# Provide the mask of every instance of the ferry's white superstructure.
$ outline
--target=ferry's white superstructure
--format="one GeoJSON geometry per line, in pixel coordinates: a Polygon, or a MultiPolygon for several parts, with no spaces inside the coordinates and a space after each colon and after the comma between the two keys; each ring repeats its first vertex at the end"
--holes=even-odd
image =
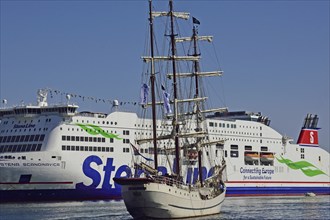
{"type": "MultiPolygon", "coordinates": [[[[78,106],[69,104],[56,105],[48,106],[47,101],[39,99],[38,105],[12,107],[0,109],[0,202],[11,201],[54,200],[76,200],[115,199],[120,198],[120,186],[115,184],[112,179],[116,177],[131,175],[131,160],[133,151],[129,143],[139,136],[143,135],[151,137],[151,120],[142,120],[134,113],[115,111],[109,114],[86,112],[77,112],[78,106]]],[[[247,112],[225,112],[212,115],[208,117],[208,128],[212,140],[225,140],[224,145],[219,144],[208,154],[217,158],[219,148],[224,148],[228,179],[227,186],[227,196],[250,196],[303,195],[307,192],[312,192],[318,195],[330,195],[330,170],[329,153],[318,146],[317,133],[317,116],[307,115],[298,143],[294,144],[292,140],[282,135],[269,126],[269,120],[261,115],[247,112]]],[[[197,167],[186,174],[186,182],[192,182],[197,181],[198,171],[197,167]]],[[[160,133],[168,133],[171,129],[159,121],[158,128],[160,133]]],[[[152,149],[144,149],[140,148],[139,153],[147,158],[152,149]]],[[[158,170],[165,174],[171,168],[165,164],[158,170]]],[[[210,173],[210,167],[202,167],[206,178],[210,173]]],[[[174,143],[162,140],[160,144],[169,147],[174,143]]],[[[164,159],[165,153],[160,150],[159,165],[164,159]]]]}

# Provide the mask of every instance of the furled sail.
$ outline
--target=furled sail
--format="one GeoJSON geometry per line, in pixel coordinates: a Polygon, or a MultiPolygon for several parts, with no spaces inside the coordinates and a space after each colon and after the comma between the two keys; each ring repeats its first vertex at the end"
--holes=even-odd
{"type": "Polygon", "coordinates": [[[154,17],[158,17],[165,16],[170,17],[171,15],[171,13],[172,13],[173,16],[177,18],[188,20],[189,18],[190,13],[183,12],[165,12],[165,11],[163,12],[152,12],[152,16],[154,17]]]}

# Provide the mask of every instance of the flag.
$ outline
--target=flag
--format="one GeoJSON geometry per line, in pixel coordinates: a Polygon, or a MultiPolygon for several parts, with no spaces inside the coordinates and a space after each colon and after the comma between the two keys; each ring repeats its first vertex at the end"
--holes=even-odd
{"type": "Polygon", "coordinates": [[[169,101],[170,95],[170,94],[165,91],[163,91],[164,105],[166,115],[167,114],[168,114],[172,113],[170,105],[170,99],[169,101]]]}
{"type": "Polygon", "coordinates": [[[141,92],[140,94],[141,98],[141,102],[139,103],[142,105],[146,105],[147,103],[149,91],[149,89],[148,85],[144,83],[141,88],[141,92]]]}
{"type": "Polygon", "coordinates": [[[200,21],[194,17],[192,17],[193,21],[193,24],[197,24],[200,25],[200,21]]]}
{"type": "Polygon", "coordinates": [[[135,156],[137,156],[138,155],[142,157],[148,161],[154,161],[150,158],[148,158],[142,155],[135,146],[131,143],[130,144],[133,150],[135,156]]]}

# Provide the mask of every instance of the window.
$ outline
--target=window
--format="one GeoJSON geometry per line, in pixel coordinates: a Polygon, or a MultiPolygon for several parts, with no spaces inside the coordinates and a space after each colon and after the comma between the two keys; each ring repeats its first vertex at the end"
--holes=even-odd
{"type": "Polygon", "coordinates": [[[238,150],[238,145],[231,145],[231,149],[234,150],[238,150]]]}
{"type": "Polygon", "coordinates": [[[252,146],[245,146],[245,150],[248,151],[252,151],[252,146]]]}
{"type": "MultiPolygon", "coordinates": [[[[21,136],[19,142],[23,142],[24,141],[24,137],[26,136],[23,136],[25,135],[21,136]]],[[[4,138],[5,140],[5,137],[4,138]]],[[[4,142],[5,142],[5,141],[4,140],[4,142]]]]}
{"type": "Polygon", "coordinates": [[[31,151],[32,149],[32,144],[28,144],[26,150],[27,151],[31,151]]]}
{"type": "Polygon", "coordinates": [[[12,139],[11,141],[12,137],[13,136],[10,136],[7,138],[7,142],[12,142],[12,139]]]}
{"type": "Polygon", "coordinates": [[[240,156],[239,155],[238,151],[231,150],[230,153],[230,157],[236,158],[240,156]]]}
{"type": "Polygon", "coordinates": [[[268,151],[268,147],[262,146],[261,149],[261,151],[268,151]]]}
{"type": "MultiPolygon", "coordinates": [[[[37,144],[33,144],[32,147],[32,151],[36,151],[37,149],[37,144]]],[[[63,147],[62,146],[62,148],[63,148],[63,147]]]]}
{"type": "Polygon", "coordinates": [[[19,146],[18,144],[16,151],[19,152],[21,151],[22,147],[21,143],[19,146]]]}
{"type": "Polygon", "coordinates": [[[129,130],[123,130],[123,135],[129,135],[129,130]]]}
{"type": "MultiPolygon", "coordinates": [[[[66,146],[64,145],[62,145],[62,150],[66,150],[66,146]]],[[[63,137],[63,136],[62,135],[62,137],[63,137]]]]}
{"type": "Polygon", "coordinates": [[[216,148],[219,149],[224,149],[224,145],[222,144],[216,144],[216,148]]]}
{"type": "Polygon", "coordinates": [[[213,122],[209,122],[209,126],[212,127],[214,126],[214,123],[213,122]]]}
{"type": "MultiPolygon", "coordinates": [[[[39,141],[40,135],[36,135],[34,141],[39,141]]],[[[62,140],[63,138],[64,137],[65,139],[65,136],[63,136],[62,135],[62,140]]]]}
{"type": "MultiPolygon", "coordinates": [[[[16,138],[15,137],[15,142],[19,142],[20,136],[15,136],[16,138]]],[[[1,140],[0,142],[1,144],[1,140]]],[[[33,141],[33,140],[32,139],[32,141],[33,141]]]]}
{"type": "Polygon", "coordinates": [[[29,141],[29,142],[33,142],[35,137],[35,135],[31,135],[29,141]]]}

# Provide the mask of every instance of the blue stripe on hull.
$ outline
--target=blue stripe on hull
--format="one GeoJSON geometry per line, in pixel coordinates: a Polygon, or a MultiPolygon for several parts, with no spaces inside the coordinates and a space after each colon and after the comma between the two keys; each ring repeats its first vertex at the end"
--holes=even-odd
{"type": "Polygon", "coordinates": [[[21,202],[44,201],[72,201],[93,200],[100,200],[121,199],[121,189],[102,190],[104,189],[82,189],[84,190],[76,189],[57,189],[55,190],[4,190],[0,191],[0,203],[11,202],[21,202]]]}
{"type": "Polygon", "coordinates": [[[330,195],[330,187],[227,187],[226,195],[227,197],[250,196],[290,196],[303,195],[308,192],[312,192],[318,195],[330,195]]]}
{"type": "MultiPolygon", "coordinates": [[[[93,200],[100,200],[121,199],[120,188],[116,188],[111,190],[97,189],[67,189],[45,190],[4,190],[0,191],[0,203],[9,202],[21,202],[44,201],[70,201],[93,200]]],[[[254,196],[303,196],[307,192],[312,192],[318,195],[330,195],[330,187],[227,187],[226,196],[229,197],[254,196]]]]}

